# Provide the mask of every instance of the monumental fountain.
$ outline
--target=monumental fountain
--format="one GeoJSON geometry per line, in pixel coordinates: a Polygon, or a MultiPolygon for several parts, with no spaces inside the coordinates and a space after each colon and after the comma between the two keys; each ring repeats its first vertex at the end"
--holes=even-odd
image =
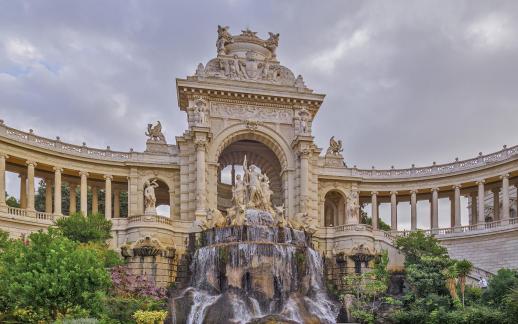
{"type": "Polygon", "coordinates": [[[173,323],[201,324],[209,323],[334,323],[338,312],[338,305],[328,298],[323,280],[323,269],[322,258],[311,246],[311,235],[314,231],[310,219],[303,214],[287,219],[283,206],[272,207],[270,200],[271,193],[268,177],[260,172],[254,164],[248,167],[245,156],[243,178],[238,175],[232,189],[233,195],[233,206],[224,214],[214,209],[209,210],[206,218],[196,223],[202,230],[199,237],[190,268],[192,274],[189,286],[172,298],[170,304],[173,323]]]}

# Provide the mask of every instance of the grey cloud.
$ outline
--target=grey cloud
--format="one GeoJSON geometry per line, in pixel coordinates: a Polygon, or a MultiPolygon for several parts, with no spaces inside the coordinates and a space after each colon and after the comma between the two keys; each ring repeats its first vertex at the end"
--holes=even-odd
{"type": "Polygon", "coordinates": [[[33,128],[39,133],[51,137],[58,135],[67,141],[124,150],[132,147],[142,151],[144,144],[143,130],[148,121],[162,120],[170,142],[185,129],[185,116],[177,107],[174,78],[193,73],[197,63],[206,61],[215,56],[216,24],[229,25],[235,34],[247,26],[265,36],[268,31],[281,32],[281,42],[278,55],[282,63],[303,75],[311,88],[328,95],[314,124],[316,142],[324,149],[331,134],[344,139],[347,163],[361,166],[400,167],[450,161],[456,157],[467,158],[482,152],[496,151],[503,144],[518,144],[518,134],[515,130],[518,119],[517,64],[517,2],[449,1],[390,2],[338,1],[315,2],[303,1],[193,1],[189,2],[101,1],[78,2],[60,1],[42,3],[3,1],[0,13],[0,115],[11,126],[24,129],[33,128]],[[14,40],[30,46],[19,50],[17,59],[8,49],[14,40]]]}

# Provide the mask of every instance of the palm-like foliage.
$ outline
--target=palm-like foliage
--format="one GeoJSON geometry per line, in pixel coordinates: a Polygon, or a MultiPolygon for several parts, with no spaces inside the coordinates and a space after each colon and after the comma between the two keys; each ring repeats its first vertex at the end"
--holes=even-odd
{"type": "Polygon", "coordinates": [[[463,307],[465,304],[465,299],[464,301],[466,279],[467,275],[471,272],[473,268],[473,264],[469,261],[465,259],[459,261],[457,261],[455,265],[457,273],[458,273],[460,288],[462,299],[463,307]]]}

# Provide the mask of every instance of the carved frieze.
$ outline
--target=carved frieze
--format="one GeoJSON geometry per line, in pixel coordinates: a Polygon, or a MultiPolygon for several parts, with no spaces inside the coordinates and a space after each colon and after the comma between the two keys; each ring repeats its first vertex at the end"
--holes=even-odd
{"type": "Polygon", "coordinates": [[[265,107],[261,107],[238,104],[231,104],[215,102],[211,104],[210,113],[211,117],[217,117],[233,119],[252,120],[266,122],[282,123],[291,124],[293,117],[293,111],[288,109],[265,107]]]}

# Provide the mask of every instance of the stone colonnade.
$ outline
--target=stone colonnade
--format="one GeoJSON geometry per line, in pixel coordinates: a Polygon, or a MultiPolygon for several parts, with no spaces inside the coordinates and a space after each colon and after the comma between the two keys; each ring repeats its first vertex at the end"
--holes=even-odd
{"type": "MultiPolygon", "coordinates": [[[[91,209],[92,213],[99,212],[99,189],[104,188],[105,202],[105,208],[103,212],[106,218],[120,217],[120,188],[113,191],[114,195],[112,195],[112,184],[113,176],[109,174],[103,174],[104,186],[100,186],[91,184],[92,200],[91,209]],[[112,198],[114,203],[112,208],[112,198]]],[[[62,210],[62,198],[63,168],[59,166],[52,166],[54,172],[53,176],[45,176],[44,180],[46,184],[45,203],[45,213],[57,215],[63,215],[62,210]]],[[[25,209],[30,213],[35,212],[35,173],[38,163],[31,160],[26,160],[26,171],[19,174],[20,182],[20,208],[25,209]]],[[[10,157],[5,154],[0,154],[0,210],[7,210],[6,197],[6,160],[10,157]]],[[[80,211],[86,215],[88,211],[88,181],[89,173],[83,170],[77,171],[80,178],[80,211]]],[[[77,200],[75,183],[69,181],[70,194],[69,201],[70,203],[69,214],[76,212],[76,206],[77,200]]]]}
{"type": "MultiPolygon", "coordinates": [[[[464,185],[459,183],[454,185],[449,189],[434,187],[430,189],[413,189],[409,191],[410,198],[411,220],[411,230],[417,230],[417,210],[418,194],[424,194],[428,192],[427,196],[430,203],[430,219],[431,229],[439,229],[438,212],[438,208],[439,192],[446,193],[450,200],[451,212],[450,222],[452,228],[461,226],[461,189],[464,185]]],[[[490,190],[493,194],[493,221],[500,221],[505,222],[510,220],[510,202],[509,191],[510,187],[509,174],[506,173],[499,176],[499,183],[493,183],[490,190]]],[[[486,179],[478,179],[475,183],[477,189],[467,188],[465,195],[470,197],[471,216],[469,225],[483,225],[486,221],[485,207],[486,195],[486,179]]],[[[379,191],[371,191],[370,196],[372,223],[374,229],[379,229],[379,206],[381,202],[379,195],[379,191]]],[[[397,216],[398,196],[398,191],[389,191],[390,202],[391,220],[390,222],[392,230],[396,230],[398,222],[397,216]]],[[[517,200],[517,211],[518,209],[518,198],[517,200]]],[[[516,185],[518,189],[518,181],[516,185]]]]}

